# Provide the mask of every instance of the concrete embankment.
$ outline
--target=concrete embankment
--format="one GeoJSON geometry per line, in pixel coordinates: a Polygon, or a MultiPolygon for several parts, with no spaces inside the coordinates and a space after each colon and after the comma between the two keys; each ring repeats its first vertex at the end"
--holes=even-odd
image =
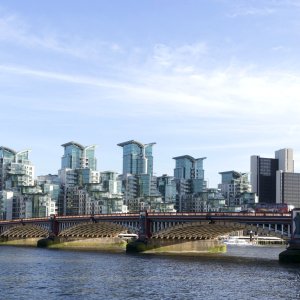
{"type": "Polygon", "coordinates": [[[117,252],[124,252],[126,249],[127,242],[122,239],[117,237],[113,238],[106,237],[102,238],[85,238],[87,239],[65,238],[56,237],[54,238],[42,239],[37,243],[37,247],[43,248],[56,249],[89,250],[93,250],[117,252]]]}
{"type": "Polygon", "coordinates": [[[37,245],[38,240],[40,240],[40,238],[20,238],[16,239],[12,239],[4,240],[0,241],[0,247],[1,245],[6,246],[13,246],[32,247],[36,247],[37,245]]]}
{"type": "Polygon", "coordinates": [[[222,244],[217,240],[192,240],[194,241],[186,240],[180,240],[156,239],[152,239],[145,241],[139,241],[139,240],[128,243],[126,250],[129,253],[133,253],[140,252],[152,254],[154,253],[159,254],[183,254],[181,255],[187,254],[200,255],[206,253],[222,253],[226,252],[226,245],[222,244]]]}

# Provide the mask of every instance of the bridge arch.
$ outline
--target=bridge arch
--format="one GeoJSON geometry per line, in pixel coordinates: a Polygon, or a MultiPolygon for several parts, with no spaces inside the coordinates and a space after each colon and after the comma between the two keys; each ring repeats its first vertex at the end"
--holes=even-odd
{"type": "MultiPolygon", "coordinates": [[[[289,233],[287,228],[283,226],[271,225],[266,226],[263,224],[252,224],[242,223],[231,221],[199,221],[197,222],[188,222],[176,224],[175,225],[168,223],[162,226],[160,230],[153,232],[151,238],[156,239],[191,239],[196,240],[215,239],[221,236],[229,234],[232,232],[242,231],[251,231],[255,234],[257,234],[260,236],[272,236],[287,239],[289,238],[289,233]]],[[[153,226],[156,228],[158,226],[153,226]]]]}
{"type": "Polygon", "coordinates": [[[23,224],[25,225],[20,224],[16,224],[12,226],[11,226],[1,233],[0,238],[6,240],[4,239],[13,238],[31,238],[48,237],[49,235],[49,230],[43,226],[41,226],[33,224],[23,224]]]}

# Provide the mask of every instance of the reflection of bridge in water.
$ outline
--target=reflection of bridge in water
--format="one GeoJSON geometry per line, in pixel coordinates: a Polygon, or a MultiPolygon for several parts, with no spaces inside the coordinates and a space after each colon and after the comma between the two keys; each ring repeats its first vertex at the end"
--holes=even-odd
{"type": "Polygon", "coordinates": [[[211,240],[234,231],[247,230],[260,235],[282,237],[280,238],[289,239],[291,235],[291,227],[292,223],[291,214],[267,213],[168,213],[155,213],[149,212],[140,214],[136,213],[103,215],[63,216],[56,216],[45,218],[38,218],[4,221],[0,221],[0,236],[1,240],[32,238],[41,238],[51,236],[86,238],[116,237],[121,233],[131,232],[139,234],[140,239],[145,240],[157,240],[161,239],[174,240],[211,240]]]}

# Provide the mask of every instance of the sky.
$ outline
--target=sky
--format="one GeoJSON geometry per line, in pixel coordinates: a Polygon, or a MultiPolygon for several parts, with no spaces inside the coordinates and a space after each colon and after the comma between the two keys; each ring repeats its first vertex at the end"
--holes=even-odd
{"type": "Polygon", "coordinates": [[[60,167],[64,143],[74,141],[84,145],[97,145],[96,152],[99,171],[113,170],[122,173],[122,149],[116,144],[130,140],[135,140],[144,143],[157,142],[153,149],[155,175],[172,174],[175,164],[173,157],[184,155],[208,158],[204,161],[205,177],[210,187],[216,187],[221,180],[220,172],[232,170],[240,172],[250,172],[250,155],[273,157],[276,150],[284,148],[294,148],[295,171],[300,173],[300,1],[296,0],[78,0],[53,0],[49,1],[23,0],[0,0],[0,145],[19,151],[31,148],[30,159],[36,168],[36,175],[56,173],[60,167]]]}

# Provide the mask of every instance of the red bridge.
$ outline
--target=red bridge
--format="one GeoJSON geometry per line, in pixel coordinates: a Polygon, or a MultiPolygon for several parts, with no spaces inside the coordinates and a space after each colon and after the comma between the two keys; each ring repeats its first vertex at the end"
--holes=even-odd
{"type": "Polygon", "coordinates": [[[292,218],[290,213],[234,213],[212,212],[208,213],[204,212],[190,213],[164,213],[143,212],[139,213],[117,214],[82,215],[83,216],[54,216],[43,218],[22,219],[6,221],[0,221],[0,238],[21,238],[77,235],[83,237],[89,237],[110,236],[125,232],[137,233],[140,239],[158,239],[162,238],[185,239],[212,239],[231,232],[245,229],[265,235],[273,235],[288,239],[291,235],[292,218]]]}

